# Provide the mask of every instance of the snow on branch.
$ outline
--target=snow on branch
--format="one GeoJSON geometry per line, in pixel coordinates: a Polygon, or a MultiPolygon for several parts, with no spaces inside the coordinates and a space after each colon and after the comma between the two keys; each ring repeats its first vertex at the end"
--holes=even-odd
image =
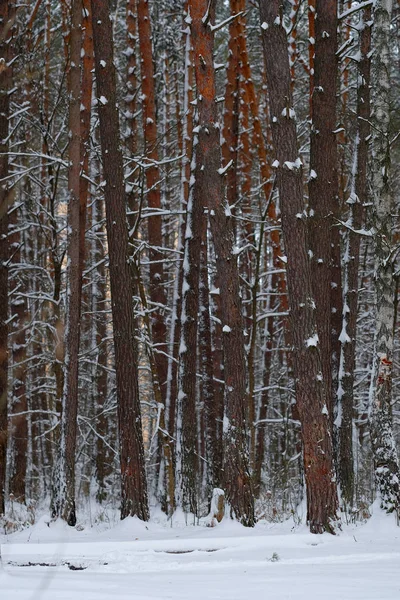
{"type": "Polygon", "coordinates": [[[356,3],[350,8],[342,13],[338,15],[338,19],[340,20],[345,18],[353,14],[359,10],[363,9],[375,3],[375,0],[364,0],[366,1],[356,3]]]}
{"type": "Polygon", "coordinates": [[[244,11],[242,11],[233,15],[232,15],[223,21],[214,25],[210,24],[210,28],[213,32],[217,31],[221,29],[232,22],[236,18],[245,14],[244,11]]]}

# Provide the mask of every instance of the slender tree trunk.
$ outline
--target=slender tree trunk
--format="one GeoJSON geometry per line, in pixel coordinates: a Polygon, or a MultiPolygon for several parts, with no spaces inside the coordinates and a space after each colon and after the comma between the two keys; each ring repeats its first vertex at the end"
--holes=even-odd
{"type": "MultiPolygon", "coordinates": [[[[137,15],[136,0],[126,0],[127,41],[128,48],[125,53],[127,57],[127,66],[128,70],[127,77],[127,94],[125,98],[126,106],[127,130],[126,137],[129,150],[134,155],[137,150],[137,114],[136,116],[137,104],[138,80],[136,52],[137,38],[137,15]]],[[[131,201],[129,205],[131,208],[131,201]]]]}
{"type": "Polygon", "coordinates": [[[354,375],[356,360],[356,346],[360,253],[361,236],[355,232],[362,227],[364,207],[367,199],[367,173],[370,127],[369,121],[370,111],[370,89],[371,7],[367,7],[359,22],[361,59],[358,63],[359,68],[357,95],[357,128],[354,155],[354,166],[351,184],[351,193],[348,202],[350,211],[349,222],[350,228],[346,233],[346,243],[344,256],[343,313],[342,331],[340,336],[341,348],[338,387],[337,395],[338,407],[335,423],[338,431],[338,474],[342,497],[347,506],[352,506],[354,495],[353,430],[354,396],[354,375]]]}
{"type": "Polygon", "coordinates": [[[73,527],[76,523],[75,490],[75,462],[77,427],[78,397],[78,358],[80,338],[80,311],[82,285],[80,267],[80,158],[81,145],[80,132],[81,52],[81,36],[82,6],[80,0],[74,0],[71,4],[71,23],[68,65],[69,116],[68,123],[70,138],[68,151],[69,155],[68,187],[69,195],[68,213],[67,286],[65,342],[65,370],[61,424],[61,439],[52,500],[52,517],[60,517],[73,527]]]}
{"type": "Polygon", "coordinates": [[[312,100],[313,96],[314,86],[314,79],[315,57],[315,27],[316,5],[316,0],[308,0],[308,28],[309,32],[308,45],[309,62],[308,60],[309,72],[309,102],[310,118],[312,118],[313,104],[312,100]]]}
{"type": "Polygon", "coordinates": [[[138,384],[137,353],[134,335],[134,327],[131,272],[128,262],[129,251],[125,209],[125,192],[123,163],[120,143],[118,113],[116,102],[116,88],[115,69],[113,59],[113,41],[108,0],[92,0],[92,19],[95,56],[95,68],[99,114],[106,212],[107,237],[108,241],[116,371],[121,474],[121,518],[135,515],[144,520],[148,520],[149,516],[138,384]]]}
{"type": "Polygon", "coordinates": [[[201,401],[204,407],[203,412],[205,419],[205,453],[207,461],[205,465],[207,475],[206,479],[208,500],[211,500],[213,489],[221,486],[221,474],[218,456],[217,421],[218,414],[214,396],[211,327],[210,312],[210,293],[208,279],[208,243],[207,239],[208,219],[203,215],[201,238],[199,298],[200,302],[199,321],[199,353],[201,372],[201,401]]]}
{"type": "Polygon", "coordinates": [[[308,511],[308,521],[313,534],[332,530],[338,504],[332,453],[332,443],[323,377],[321,370],[320,344],[316,328],[315,306],[312,294],[310,261],[308,257],[307,226],[303,218],[304,210],[302,164],[298,154],[296,126],[292,104],[290,68],[289,64],[287,35],[283,23],[279,0],[260,0],[260,11],[272,126],[272,133],[277,162],[277,181],[280,197],[283,233],[287,258],[287,276],[296,379],[296,394],[298,409],[301,418],[308,511]]]}
{"type": "MultiPolygon", "coordinates": [[[[183,157],[181,165],[180,188],[180,211],[186,211],[188,202],[191,167],[193,128],[193,112],[192,108],[193,92],[193,74],[190,27],[186,26],[184,32],[185,57],[184,72],[184,92],[182,121],[182,146],[180,150],[183,157]]],[[[183,258],[177,266],[173,298],[173,307],[170,334],[170,357],[168,363],[168,375],[166,401],[167,424],[169,434],[175,437],[176,411],[176,404],[178,389],[178,371],[179,343],[181,336],[181,318],[183,279],[183,258]]],[[[178,249],[183,255],[185,248],[186,217],[181,216],[179,220],[178,249]]],[[[187,6],[184,11],[187,13],[187,6]]]]}
{"type": "Polygon", "coordinates": [[[171,517],[175,509],[175,483],[174,470],[172,456],[172,446],[171,439],[166,429],[165,408],[162,398],[161,389],[158,379],[158,375],[155,357],[151,342],[151,326],[145,290],[140,274],[140,267],[133,262],[134,276],[137,282],[144,314],[144,323],[148,340],[147,339],[146,350],[150,366],[155,400],[157,405],[158,414],[157,419],[158,429],[157,433],[159,445],[161,448],[166,484],[166,513],[171,517]]]}
{"type": "Polygon", "coordinates": [[[159,379],[163,400],[165,402],[167,376],[168,371],[166,337],[166,327],[163,307],[166,303],[162,245],[163,247],[161,206],[160,171],[157,163],[159,159],[157,132],[156,107],[156,95],[153,60],[151,21],[148,0],[137,0],[138,29],[141,60],[141,85],[143,109],[143,129],[146,158],[154,163],[145,170],[148,205],[152,215],[148,217],[148,231],[150,274],[150,300],[152,311],[152,333],[159,379]]]}
{"type": "Polygon", "coordinates": [[[213,52],[214,35],[209,23],[213,22],[215,11],[215,2],[206,0],[196,1],[189,2],[190,10],[199,116],[199,138],[197,147],[196,168],[199,173],[194,186],[203,197],[202,206],[208,205],[211,231],[215,250],[217,274],[221,292],[221,310],[223,339],[225,391],[224,434],[224,481],[227,496],[233,515],[245,525],[254,526],[254,500],[251,484],[246,434],[246,384],[243,329],[237,260],[233,252],[234,244],[232,217],[224,196],[224,185],[220,168],[221,160],[220,139],[216,98],[213,52]]]}
{"type": "MultiPolygon", "coordinates": [[[[4,514],[5,504],[6,461],[7,441],[7,388],[8,366],[8,267],[9,252],[8,229],[8,211],[11,198],[8,183],[0,185],[0,515],[4,514]]],[[[11,87],[11,70],[9,66],[10,50],[10,42],[12,35],[11,2],[1,1],[0,6],[0,180],[6,180],[9,168],[8,164],[9,96],[8,92],[11,87]]]]}
{"type": "Polygon", "coordinates": [[[82,57],[82,72],[80,118],[80,141],[81,169],[79,201],[80,205],[79,218],[79,236],[80,240],[79,259],[79,268],[81,279],[81,288],[83,281],[83,276],[85,260],[86,228],[86,219],[89,185],[89,177],[90,135],[91,111],[93,80],[94,59],[93,38],[91,12],[90,0],[83,0],[83,15],[82,24],[83,34],[82,57]]]}
{"type": "Polygon", "coordinates": [[[178,482],[177,496],[183,509],[188,512],[197,513],[198,479],[198,461],[196,449],[197,432],[196,422],[197,348],[199,300],[200,255],[202,219],[204,219],[204,199],[199,186],[194,183],[202,176],[201,168],[203,164],[200,145],[196,137],[194,141],[195,153],[195,168],[192,175],[193,179],[187,207],[183,274],[181,324],[181,336],[179,352],[179,375],[178,406],[177,410],[178,418],[177,460],[178,482]]]}
{"type": "MultiPolygon", "coordinates": [[[[226,177],[226,187],[227,201],[230,206],[235,206],[238,199],[238,155],[239,133],[240,103],[240,51],[239,36],[244,34],[240,21],[242,17],[237,17],[230,23],[229,30],[228,57],[227,72],[227,79],[225,91],[225,102],[224,119],[222,152],[225,166],[231,161],[231,167],[228,169],[226,177]]],[[[231,15],[236,15],[245,8],[245,4],[244,0],[230,0],[230,9],[231,15]]]]}
{"type": "Polygon", "coordinates": [[[10,217],[14,230],[10,236],[10,245],[13,264],[11,271],[11,285],[14,292],[10,300],[11,316],[10,338],[12,350],[12,394],[11,411],[9,423],[9,435],[12,441],[12,450],[13,454],[12,463],[13,467],[9,477],[9,490],[17,502],[25,503],[26,497],[27,450],[28,436],[27,403],[27,364],[26,360],[27,356],[26,347],[27,304],[26,297],[28,291],[24,280],[18,276],[18,271],[21,270],[23,238],[23,231],[19,231],[18,212],[15,207],[10,217]]]}
{"type": "Polygon", "coordinates": [[[394,205],[390,177],[390,76],[390,28],[393,0],[377,0],[374,10],[374,23],[372,37],[371,87],[372,91],[371,103],[372,109],[371,121],[372,145],[372,173],[373,207],[372,221],[374,234],[375,276],[375,326],[374,359],[370,393],[370,427],[377,488],[382,508],[388,512],[396,511],[400,517],[400,480],[399,463],[392,428],[392,373],[394,326],[394,265],[392,237],[394,205]]]}
{"type": "Polygon", "coordinates": [[[96,498],[101,503],[107,498],[106,478],[112,473],[112,460],[106,440],[110,441],[108,421],[105,411],[108,394],[108,379],[107,372],[109,360],[108,352],[107,331],[108,326],[106,314],[108,306],[105,261],[105,253],[103,239],[105,232],[103,217],[104,211],[101,198],[96,198],[93,202],[92,211],[93,259],[93,264],[98,265],[92,280],[92,309],[94,321],[94,339],[97,351],[95,377],[96,375],[95,391],[97,402],[97,419],[96,430],[98,434],[96,441],[96,481],[97,485],[96,498]]]}

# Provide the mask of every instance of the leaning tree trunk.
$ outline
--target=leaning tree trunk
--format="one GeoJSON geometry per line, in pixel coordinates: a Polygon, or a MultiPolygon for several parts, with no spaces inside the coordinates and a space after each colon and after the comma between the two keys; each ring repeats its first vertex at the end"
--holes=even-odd
{"type": "Polygon", "coordinates": [[[69,155],[68,184],[69,197],[68,210],[67,273],[67,300],[65,339],[65,370],[61,422],[61,441],[59,447],[59,456],[57,461],[52,502],[52,517],[60,517],[73,527],[76,523],[75,492],[75,465],[78,401],[78,358],[80,338],[80,326],[82,279],[80,255],[80,155],[81,145],[80,132],[81,40],[82,5],[80,0],[73,0],[71,8],[70,53],[68,59],[69,118],[68,125],[70,134],[68,151],[69,155]]]}
{"type": "Polygon", "coordinates": [[[233,515],[245,525],[254,526],[254,501],[249,470],[249,462],[246,435],[247,430],[245,414],[246,410],[246,387],[244,342],[238,270],[236,257],[233,252],[234,242],[232,217],[224,195],[223,173],[220,168],[221,160],[220,137],[216,99],[215,76],[213,57],[214,34],[211,25],[215,12],[215,1],[199,0],[189,1],[197,91],[197,105],[199,113],[199,127],[196,163],[197,174],[195,187],[202,196],[202,206],[208,206],[211,232],[216,256],[216,266],[221,295],[221,313],[223,324],[224,375],[225,381],[224,442],[224,484],[233,515]]]}
{"type": "Polygon", "coordinates": [[[399,465],[395,441],[393,436],[391,407],[392,397],[392,372],[394,329],[394,249],[392,242],[394,204],[389,174],[390,168],[390,47],[392,0],[377,0],[374,10],[374,22],[372,44],[373,52],[371,65],[372,111],[371,117],[372,147],[372,180],[373,200],[372,223],[374,234],[375,278],[375,325],[374,358],[370,395],[370,421],[371,439],[375,465],[376,482],[382,508],[388,512],[396,511],[400,515],[400,500],[399,465]]]}
{"type": "Polygon", "coordinates": [[[260,5],[261,26],[269,96],[273,142],[276,154],[277,178],[282,219],[282,227],[287,259],[287,278],[296,380],[296,399],[301,422],[304,458],[304,469],[307,493],[308,521],[312,532],[333,531],[333,522],[337,517],[338,503],[332,452],[332,445],[324,382],[321,367],[320,344],[316,328],[315,306],[312,294],[310,264],[308,255],[307,228],[304,211],[302,164],[298,152],[297,137],[292,100],[287,35],[282,20],[279,0],[261,0],[260,5]]]}
{"type": "Polygon", "coordinates": [[[119,126],[116,92],[116,77],[113,59],[113,39],[108,0],[91,0],[96,79],[106,211],[107,239],[108,243],[115,358],[121,477],[121,518],[135,515],[144,520],[148,520],[149,516],[138,384],[137,353],[134,332],[134,324],[131,269],[128,263],[129,252],[125,205],[125,193],[123,160],[120,143],[119,126]]]}

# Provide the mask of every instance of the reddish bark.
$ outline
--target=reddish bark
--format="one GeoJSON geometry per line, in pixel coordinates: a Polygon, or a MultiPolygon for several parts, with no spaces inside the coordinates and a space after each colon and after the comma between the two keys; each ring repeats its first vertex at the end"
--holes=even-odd
{"type": "Polygon", "coordinates": [[[216,265],[221,294],[221,313],[223,324],[224,373],[225,383],[224,472],[224,480],[227,497],[233,513],[243,524],[251,527],[254,523],[254,508],[247,451],[245,410],[246,406],[244,344],[237,262],[232,252],[234,244],[232,218],[224,196],[224,185],[219,170],[221,158],[213,58],[213,32],[209,25],[214,19],[215,3],[205,0],[197,1],[193,0],[190,4],[191,25],[198,99],[199,121],[199,136],[196,167],[200,172],[195,185],[200,189],[203,196],[203,206],[208,204],[211,230],[216,257],[216,265]]]}
{"type": "MultiPolygon", "coordinates": [[[[226,177],[226,187],[227,201],[230,206],[234,207],[238,199],[238,154],[239,132],[240,100],[240,52],[239,37],[244,35],[244,31],[241,22],[242,16],[238,16],[230,24],[229,31],[227,78],[225,93],[225,103],[223,134],[222,155],[226,166],[231,160],[231,167],[228,169],[226,177]]],[[[231,15],[236,15],[245,9],[245,0],[230,0],[230,9],[231,15]]]]}

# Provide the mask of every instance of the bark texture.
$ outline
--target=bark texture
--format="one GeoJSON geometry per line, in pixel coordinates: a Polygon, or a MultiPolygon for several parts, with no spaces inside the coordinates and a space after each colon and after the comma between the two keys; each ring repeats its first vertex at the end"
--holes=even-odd
{"type": "Polygon", "coordinates": [[[125,192],[123,162],[120,144],[118,113],[116,101],[116,78],[113,57],[113,39],[108,0],[91,0],[95,58],[95,68],[99,117],[106,211],[106,222],[109,257],[112,311],[113,321],[117,388],[117,401],[121,475],[121,518],[135,515],[144,521],[149,518],[140,405],[139,398],[136,344],[134,337],[134,326],[131,271],[128,261],[128,236],[125,207],[125,192]]]}
{"type": "Polygon", "coordinates": [[[332,443],[324,382],[321,367],[320,344],[316,328],[315,306],[312,293],[310,264],[308,256],[307,225],[304,210],[302,167],[298,152],[296,127],[293,110],[287,36],[282,21],[279,0],[261,0],[260,5],[263,44],[269,96],[273,142],[277,161],[277,182],[280,198],[283,235],[287,258],[287,277],[296,382],[296,399],[301,422],[307,499],[307,516],[311,532],[333,531],[333,524],[337,517],[338,502],[332,454],[332,443]]]}
{"type": "Polygon", "coordinates": [[[310,248],[312,252],[312,277],[313,293],[316,305],[317,328],[321,346],[322,371],[326,388],[327,405],[332,425],[333,425],[332,373],[334,348],[336,353],[339,334],[337,318],[341,327],[341,311],[339,306],[341,294],[340,275],[340,252],[337,260],[339,230],[332,216],[337,216],[338,181],[337,168],[336,113],[337,61],[337,0],[316,0],[314,67],[312,97],[312,119],[310,141],[310,163],[309,198],[310,216],[309,220],[310,236],[310,248]],[[331,330],[335,322],[335,345],[332,344],[333,335],[331,330]]]}
{"type": "Polygon", "coordinates": [[[216,266],[221,295],[221,309],[224,362],[225,394],[224,427],[224,456],[223,463],[225,488],[228,502],[235,517],[245,525],[254,526],[254,501],[250,475],[246,433],[246,385],[243,329],[238,270],[236,257],[233,253],[234,241],[232,218],[230,209],[225,199],[223,178],[220,169],[221,160],[220,137],[216,100],[215,75],[213,60],[213,49],[214,35],[210,25],[213,21],[215,12],[215,2],[204,0],[196,1],[189,2],[190,10],[199,118],[199,134],[196,163],[199,174],[195,184],[202,195],[202,204],[208,206],[211,232],[216,256],[216,266]]]}

